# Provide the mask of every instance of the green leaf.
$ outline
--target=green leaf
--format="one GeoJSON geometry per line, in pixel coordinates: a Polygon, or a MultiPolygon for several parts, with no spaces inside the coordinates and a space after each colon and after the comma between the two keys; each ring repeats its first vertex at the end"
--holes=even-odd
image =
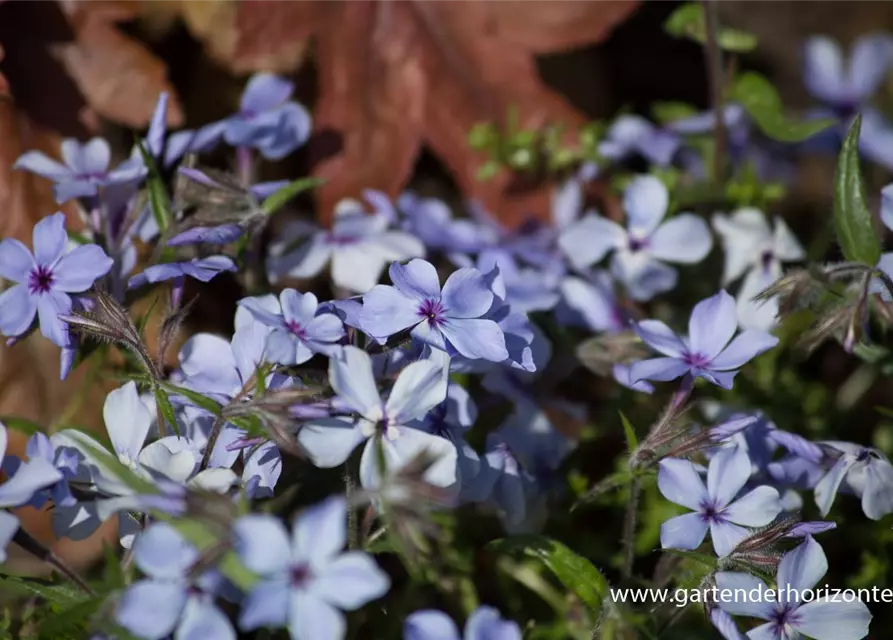
{"type": "Polygon", "coordinates": [[[512,553],[521,552],[525,555],[542,561],[545,565],[567,589],[572,592],[597,615],[601,609],[603,600],[608,596],[608,583],[605,577],[586,559],[576,554],[563,544],[547,537],[536,535],[524,535],[511,538],[495,540],[488,545],[500,552],[512,553]]]}
{"type": "Polygon", "coordinates": [[[262,204],[262,208],[265,214],[269,216],[273,214],[290,200],[303,192],[316,187],[324,183],[323,179],[311,177],[307,177],[292,182],[276,191],[265,199],[262,204]]]}
{"type": "Polygon", "coordinates": [[[693,116],[697,114],[698,110],[691,104],[680,102],[665,101],[654,103],[651,108],[655,119],[660,123],[665,124],[693,116]]]}
{"type": "Polygon", "coordinates": [[[0,593],[15,593],[25,597],[38,597],[50,603],[64,607],[83,602],[88,596],[69,583],[61,583],[55,584],[40,580],[8,575],[0,576],[0,593]]]}
{"type": "Polygon", "coordinates": [[[138,147],[144,163],[148,170],[147,189],[151,211],[162,234],[171,225],[173,218],[171,211],[170,197],[153,157],[148,153],[142,141],[138,141],[138,147]]]}
{"type": "Polygon", "coordinates": [[[62,430],[56,433],[57,437],[63,436],[72,443],[68,446],[73,446],[80,450],[92,463],[99,467],[102,473],[125,484],[137,494],[146,495],[152,495],[157,493],[157,488],[149,481],[141,477],[119,460],[117,456],[112,454],[90,435],[79,430],[74,428],[62,430]]]}
{"type": "Polygon", "coordinates": [[[663,552],[679,557],[691,560],[710,568],[715,568],[717,565],[717,557],[696,552],[669,548],[665,548],[663,552]]]}
{"type": "Polygon", "coordinates": [[[638,440],[634,428],[622,412],[620,412],[619,415],[624,429],[628,452],[631,453],[638,447],[638,440]]]}
{"type": "Polygon", "coordinates": [[[798,142],[808,138],[835,124],[836,120],[829,118],[818,119],[799,122],[788,120],[784,114],[781,100],[776,90],[768,80],[758,73],[746,72],[738,77],[732,88],[731,95],[732,99],[740,103],[764,133],[771,138],[784,142],[798,142]]]}
{"type": "MultiPolygon", "coordinates": [[[[204,552],[221,543],[221,539],[211,531],[207,525],[194,519],[172,518],[165,518],[185,539],[197,548],[200,552],[204,552]]],[[[244,592],[249,591],[258,580],[257,576],[243,565],[234,551],[227,549],[222,554],[216,565],[217,569],[236,586],[244,592]]]]}
{"type": "Polygon", "coordinates": [[[29,436],[39,433],[45,432],[46,428],[34,422],[24,418],[13,416],[0,416],[0,423],[4,424],[7,427],[15,430],[29,436]]]}
{"type": "Polygon", "coordinates": [[[57,614],[46,617],[40,624],[38,632],[38,637],[43,640],[60,640],[67,637],[75,638],[84,637],[88,619],[99,610],[105,599],[104,597],[92,597],[64,608],[57,614]]]}
{"type": "MultiPolygon", "coordinates": [[[[678,38],[688,38],[702,44],[707,44],[706,23],[703,4],[698,3],[687,3],[677,8],[667,19],[664,24],[664,28],[667,33],[678,38]]],[[[717,35],[717,43],[722,50],[739,53],[749,52],[756,48],[758,41],[757,37],[749,32],[729,27],[720,26],[717,35]]]]}
{"type": "Polygon", "coordinates": [[[157,386],[172,394],[181,395],[185,397],[198,406],[210,412],[215,415],[220,415],[222,409],[222,405],[216,401],[198,392],[163,381],[156,381],[157,386]]]}
{"type": "Polygon", "coordinates": [[[174,409],[164,389],[157,385],[153,392],[160,412],[163,419],[169,424],[175,435],[179,436],[179,429],[174,409]]]}
{"type": "Polygon", "coordinates": [[[835,179],[834,202],[834,224],[838,242],[845,257],[850,261],[859,262],[872,267],[878,262],[881,254],[880,240],[874,226],[873,217],[867,206],[864,188],[861,177],[858,145],[860,136],[862,118],[860,114],[854,121],[845,139],[839,155],[835,179]]]}

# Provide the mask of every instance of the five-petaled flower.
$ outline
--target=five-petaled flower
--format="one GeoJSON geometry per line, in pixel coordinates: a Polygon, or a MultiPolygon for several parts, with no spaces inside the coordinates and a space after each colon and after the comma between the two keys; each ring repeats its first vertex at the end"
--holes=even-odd
{"type": "Polygon", "coordinates": [[[100,188],[112,185],[131,183],[142,179],[146,174],[147,170],[140,158],[132,157],[110,171],[111,150],[107,141],[101,138],[94,138],[83,144],[73,139],[67,139],[62,142],[61,153],[65,164],[61,164],[38,151],[30,151],[23,154],[16,162],[13,168],[24,169],[53,181],[53,187],[57,203],[62,203],[75,198],[97,196],[100,188]]]}
{"type": "MultiPolygon", "coordinates": [[[[486,606],[481,606],[470,615],[466,623],[462,640],[522,640],[521,630],[517,623],[502,618],[496,609],[486,606]]],[[[404,624],[404,640],[460,640],[459,631],[454,621],[442,611],[430,609],[417,611],[408,616],[404,624]]]]}
{"type": "Polygon", "coordinates": [[[758,618],[768,622],[748,632],[747,637],[753,640],[793,640],[802,636],[819,640],[858,640],[866,636],[872,615],[863,602],[836,598],[808,599],[803,594],[815,587],[828,570],[827,558],[821,546],[810,536],[801,544],[782,558],[777,571],[777,588],[774,592],[760,579],[750,574],[737,572],[719,572],[716,576],[716,587],[724,592],[754,594],[744,598],[725,598],[719,604],[721,609],[735,615],[758,618]]]}
{"type": "Polygon", "coordinates": [[[55,344],[64,347],[70,343],[67,328],[59,316],[69,314],[73,308],[70,294],[84,292],[111,269],[113,262],[97,244],[82,245],[65,254],[68,238],[65,229],[65,215],[60,212],[47,217],[36,224],[33,231],[33,255],[21,241],[7,237],[0,244],[0,276],[17,283],[0,295],[0,332],[7,336],[17,336],[27,332],[37,314],[39,318],[41,332],[55,344]]]}
{"type": "Polygon", "coordinates": [[[384,595],[390,587],[390,580],[368,555],[360,551],[341,552],[346,543],[347,504],[342,497],[329,499],[307,509],[295,520],[291,536],[278,518],[267,515],[248,515],[237,521],[233,528],[236,550],[246,567],[261,576],[261,580],[246,597],[242,604],[239,625],[242,630],[251,630],[264,626],[279,628],[288,627],[293,640],[339,640],[345,636],[346,623],[340,610],[354,610],[384,595]]]}
{"type": "Polygon", "coordinates": [[[782,509],[778,491],[774,487],[760,486],[736,500],[737,495],[751,477],[751,460],[743,448],[735,446],[721,449],[711,460],[708,468],[706,487],[693,463],[684,459],[666,458],[659,463],[658,486],[662,494],[670,501],[692,509],[693,513],[677,516],[663,523],[661,527],[661,543],[664,548],[695,549],[700,545],[709,528],[714,549],[719,556],[725,556],[750,533],[747,527],[759,527],[770,523],[782,509]]]}
{"type": "Polygon", "coordinates": [[[701,261],[709,252],[712,246],[712,238],[705,222],[694,214],[682,213],[663,223],[669,207],[669,193],[663,182],[653,176],[640,176],[633,180],[624,193],[624,209],[627,215],[627,228],[593,213],[568,226],[562,233],[558,242],[568,261],[576,270],[582,270],[598,262],[607,254],[613,251],[611,269],[615,277],[625,285],[632,298],[645,301],[676,286],[678,275],[676,269],[663,263],[693,264],[701,261]]]}
{"type": "Polygon", "coordinates": [[[436,269],[431,263],[416,258],[405,265],[393,263],[388,271],[394,286],[377,285],[363,297],[363,308],[359,317],[361,328],[375,338],[382,339],[410,328],[413,338],[438,349],[470,358],[501,362],[509,357],[503,331],[495,321],[485,317],[494,305],[494,295],[487,277],[475,268],[461,268],[449,276],[442,289],[436,269]]]}
{"type": "Polygon", "coordinates": [[[666,356],[637,362],[631,365],[630,379],[633,384],[641,380],[668,381],[687,375],[703,378],[725,389],[731,389],[736,372],[751,359],[778,344],[778,338],[762,330],[746,330],[732,340],[738,325],[734,299],[722,289],[719,293],[698,303],[693,310],[689,322],[689,336],[680,338],[665,323],[655,320],[645,320],[634,325],[635,331],[645,343],[666,356]]]}

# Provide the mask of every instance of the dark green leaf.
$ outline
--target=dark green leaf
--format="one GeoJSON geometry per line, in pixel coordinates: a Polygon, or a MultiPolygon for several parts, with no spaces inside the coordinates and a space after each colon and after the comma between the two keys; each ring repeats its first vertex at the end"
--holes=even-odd
{"type": "MultiPolygon", "coordinates": [[[[179,436],[179,429],[174,409],[164,389],[158,386],[154,390],[154,395],[162,418],[168,423],[175,434],[179,436]]],[[[161,424],[158,428],[163,432],[161,424]]]]}
{"type": "Polygon", "coordinates": [[[879,260],[881,253],[880,241],[873,222],[873,217],[866,204],[866,199],[860,171],[859,148],[858,149],[862,118],[860,114],[854,121],[845,139],[838,158],[834,195],[834,224],[838,242],[845,257],[850,260],[874,267],[879,260]]]}
{"type": "Polygon", "coordinates": [[[669,548],[667,548],[662,550],[668,554],[698,562],[698,563],[711,568],[715,568],[717,565],[717,557],[696,552],[669,548]]]}
{"type": "Polygon", "coordinates": [[[316,187],[324,183],[324,179],[308,177],[296,180],[283,187],[272,194],[265,199],[262,204],[262,208],[265,214],[271,215],[283,206],[290,200],[303,192],[316,187]]]}
{"type": "Polygon", "coordinates": [[[603,600],[608,596],[608,583],[604,576],[586,559],[576,554],[563,544],[547,537],[536,535],[524,535],[511,538],[496,540],[487,545],[501,552],[519,552],[543,562],[546,566],[566,588],[572,592],[597,615],[601,609],[603,600]]]}
{"type": "MultiPolygon", "coordinates": [[[[706,24],[703,5],[699,3],[687,3],[677,8],[665,21],[664,26],[667,33],[678,38],[685,37],[705,45],[707,40],[706,24]]],[[[717,41],[720,48],[727,51],[741,53],[752,51],[757,46],[758,41],[756,36],[745,31],[728,27],[720,26],[718,32],[717,41]]]]}
{"type": "Polygon", "coordinates": [[[222,405],[216,401],[198,392],[163,381],[157,381],[157,385],[169,393],[184,396],[196,405],[210,412],[216,416],[221,413],[222,405]]]}
{"type": "Polygon", "coordinates": [[[38,637],[42,640],[60,640],[67,637],[76,638],[87,637],[85,633],[88,620],[100,607],[104,601],[104,597],[93,597],[63,608],[55,615],[48,616],[40,623],[38,637]]]}
{"type": "Polygon", "coordinates": [[[638,446],[638,440],[634,428],[622,412],[619,413],[624,430],[628,451],[631,454],[638,446]]]}
{"type": "Polygon", "coordinates": [[[835,124],[836,120],[827,118],[798,122],[788,120],[784,114],[781,100],[776,90],[766,78],[754,72],[747,72],[738,77],[732,89],[732,99],[740,103],[760,128],[767,136],[783,142],[799,142],[812,136],[835,124]]]}
{"type": "Polygon", "coordinates": [[[7,427],[15,430],[29,436],[46,431],[46,428],[36,423],[24,418],[13,416],[0,416],[0,423],[4,424],[7,427]]]}
{"type": "Polygon", "coordinates": [[[654,116],[657,121],[664,124],[690,117],[695,115],[699,112],[694,106],[683,102],[658,102],[653,104],[651,108],[654,116]]]}
{"type": "Polygon", "coordinates": [[[72,585],[67,583],[52,584],[42,580],[33,579],[8,575],[0,576],[0,593],[15,593],[25,597],[38,597],[50,603],[64,607],[82,602],[87,599],[87,595],[72,585]]]}
{"type": "Polygon", "coordinates": [[[151,211],[162,234],[171,224],[173,220],[171,209],[170,198],[162,177],[156,166],[154,159],[146,150],[143,141],[138,141],[138,147],[144,163],[148,170],[147,189],[151,211]]]}
{"type": "MultiPolygon", "coordinates": [[[[204,552],[220,544],[221,540],[207,525],[194,519],[168,518],[169,522],[182,536],[199,550],[204,552]]],[[[219,560],[216,565],[218,570],[235,585],[243,591],[249,591],[257,581],[257,577],[243,565],[233,550],[223,550],[219,560]]]]}

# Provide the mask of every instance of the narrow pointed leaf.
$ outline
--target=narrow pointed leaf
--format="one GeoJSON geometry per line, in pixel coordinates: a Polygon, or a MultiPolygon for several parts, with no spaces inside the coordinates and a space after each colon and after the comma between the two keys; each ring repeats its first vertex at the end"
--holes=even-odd
{"type": "Polygon", "coordinates": [[[324,183],[325,181],[319,178],[308,177],[296,180],[276,191],[265,199],[262,204],[262,208],[265,214],[271,215],[283,206],[290,200],[300,194],[324,183]]]}
{"type": "Polygon", "coordinates": [[[740,76],[732,87],[731,98],[741,104],[763,132],[769,137],[784,142],[798,142],[809,138],[835,124],[836,120],[828,118],[800,121],[792,121],[785,116],[781,100],[776,90],[764,76],[753,72],[746,72],[740,76]]]}

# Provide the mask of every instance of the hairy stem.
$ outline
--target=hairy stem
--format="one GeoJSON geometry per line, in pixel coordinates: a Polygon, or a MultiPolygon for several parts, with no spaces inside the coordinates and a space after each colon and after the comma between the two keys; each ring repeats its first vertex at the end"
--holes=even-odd
{"type": "Polygon", "coordinates": [[[718,41],[719,22],[718,17],[718,4],[716,0],[702,0],[705,16],[707,37],[706,50],[706,64],[711,96],[711,101],[715,119],[714,136],[713,181],[716,185],[724,183],[725,162],[727,134],[723,114],[724,73],[722,55],[718,41]]]}
{"type": "Polygon", "coordinates": [[[624,580],[628,580],[632,575],[635,552],[635,537],[637,522],[638,510],[642,487],[641,484],[641,478],[637,475],[633,475],[630,485],[630,493],[624,520],[623,537],[622,541],[624,550],[624,561],[622,571],[622,576],[624,580]]]}
{"type": "MultiPolygon", "coordinates": [[[[199,471],[207,469],[210,462],[210,458],[215,447],[218,438],[223,427],[226,422],[226,417],[222,414],[216,417],[209,432],[207,444],[201,460],[199,471]]],[[[229,403],[238,402],[254,389],[257,380],[256,375],[252,375],[243,385],[243,386],[236,396],[229,403]]]]}
{"type": "Polygon", "coordinates": [[[353,551],[359,547],[357,514],[356,509],[349,505],[354,492],[354,481],[350,471],[349,465],[345,462],[342,475],[345,489],[345,494],[348,505],[348,520],[347,524],[348,542],[348,548],[353,551]]]}
{"type": "Polygon", "coordinates": [[[62,560],[25,530],[19,527],[11,541],[16,544],[53,568],[69,580],[85,593],[91,596],[96,595],[92,588],[71,568],[66,565],[62,560]]]}

